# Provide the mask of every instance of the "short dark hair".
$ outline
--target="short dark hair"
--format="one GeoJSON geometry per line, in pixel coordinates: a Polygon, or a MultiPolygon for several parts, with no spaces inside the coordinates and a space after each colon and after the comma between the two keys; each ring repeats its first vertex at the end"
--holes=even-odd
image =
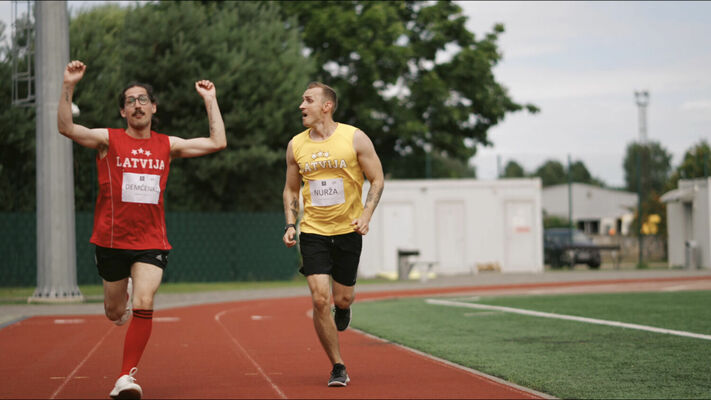
{"type": "Polygon", "coordinates": [[[325,98],[333,103],[332,113],[336,113],[335,112],[338,106],[338,100],[337,95],[334,89],[324,83],[315,81],[308,84],[307,89],[311,89],[317,87],[322,89],[325,98]]]}
{"type": "Polygon", "coordinates": [[[124,109],[126,99],[125,92],[129,89],[133,87],[141,87],[145,89],[152,104],[153,103],[157,103],[154,93],[153,87],[150,84],[133,81],[128,84],[120,93],[118,99],[118,104],[120,109],[124,109]]]}

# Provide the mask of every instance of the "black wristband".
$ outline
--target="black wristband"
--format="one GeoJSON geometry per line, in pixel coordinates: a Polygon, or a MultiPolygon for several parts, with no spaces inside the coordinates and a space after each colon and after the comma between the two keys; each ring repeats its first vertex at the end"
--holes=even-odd
{"type": "Polygon", "coordinates": [[[290,227],[295,229],[295,224],[287,224],[285,227],[284,232],[286,232],[290,227]]]}

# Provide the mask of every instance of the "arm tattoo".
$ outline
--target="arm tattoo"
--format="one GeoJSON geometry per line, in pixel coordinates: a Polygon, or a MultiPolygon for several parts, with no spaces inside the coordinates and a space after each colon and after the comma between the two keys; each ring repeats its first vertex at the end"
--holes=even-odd
{"type": "Polygon", "coordinates": [[[380,186],[376,188],[375,186],[371,186],[368,193],[366,200],[365,208],[371,208],[374,210],[378,203],[381,197],[384,187],[380,186]]]}
{"type": "Polygon", "coordinates": [[[291,211],[295,222],[297,221],[299,209],[299,203],[298,199],[294,199],[291,203],[290,208],[291,211]]]}

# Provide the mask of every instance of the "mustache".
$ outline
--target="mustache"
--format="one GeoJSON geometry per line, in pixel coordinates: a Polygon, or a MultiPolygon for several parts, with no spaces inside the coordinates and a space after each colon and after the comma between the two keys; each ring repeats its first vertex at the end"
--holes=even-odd
{"type": "Polygon", "coordinates": [[[139,110],[137,110],[131,115],[136,116],[141,115],[145,115],[145,113],[139,110]]]}

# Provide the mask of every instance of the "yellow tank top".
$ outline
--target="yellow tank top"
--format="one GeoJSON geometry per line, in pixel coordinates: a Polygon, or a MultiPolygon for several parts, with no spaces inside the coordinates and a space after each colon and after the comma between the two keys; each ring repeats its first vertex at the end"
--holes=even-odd
{"type": "Polygon", "coordinates": [[[293,153],[303,180],[302,192],[304,201],[304,213],[300,225],[301,232],[312,233],[329,236],[349,233],[354,231],[351,223],[363,213],[362,190],[364,178],[353,144],[354,134],[357,128],[340,122],[333,134],[324,141],[315,141],[310,138],[308,129],[293,137],[292,142],[293,153]]]}

